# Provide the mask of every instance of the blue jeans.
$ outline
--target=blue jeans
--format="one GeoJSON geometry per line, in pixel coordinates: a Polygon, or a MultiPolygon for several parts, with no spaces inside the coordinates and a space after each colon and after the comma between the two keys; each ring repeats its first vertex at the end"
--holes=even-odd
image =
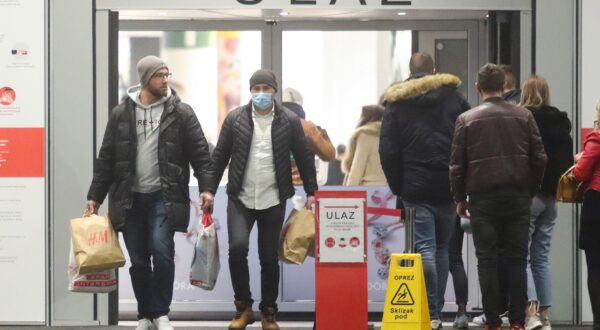
{"type": "Polygon", "coordinates": [[[404,203],[405,208],[414,208],[416,212],[415,217],[415,248],[417,253],[421,254],[423,264],[430,316],[431,319],[440,319],[444,302],[444,298],[449,270],[449,242],[453,234],[456,217],[455,204],[451,203],[435,205],[425,204],[414,204],[405,200],[404,203]]]}
{"type": "Polygon", "coordinates": [[[150,193],[134,193],[132,209],[128,212],[123,232],[124,239],[131,262],[130,273],[133,288],[138,305],[138,319],[147,318],[152,319],[169,314],[173,292],[174,276],[175,267],[174,262],[174,232],[167,222],[165,211],[165,204],[162,197],[162,191],[150,193]]]}
{"type": "Polygon", "coordinates": [[[549,256],[553,230],[557,216],[556,202],[554,196],[537,193],[532,200],[531,209],[531,220],[529,230],[529,254],[527,271],[528,279],[528,301],[537,301],[539,306],[547,307],[552,305],[551,274],[549,268],[549,256]]]}

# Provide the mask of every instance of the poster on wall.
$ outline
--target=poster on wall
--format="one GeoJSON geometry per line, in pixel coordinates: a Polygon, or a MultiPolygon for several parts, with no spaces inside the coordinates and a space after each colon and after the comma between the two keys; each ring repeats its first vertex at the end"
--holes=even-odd
{"type": "Polygon", "coordinates": [[[45,71],[46,36],[45,23],[45,0],[0,0],[0,270],[0,316],[0,324],[44,324],[46,319],[46,247],[45,194],[45,71]]]}

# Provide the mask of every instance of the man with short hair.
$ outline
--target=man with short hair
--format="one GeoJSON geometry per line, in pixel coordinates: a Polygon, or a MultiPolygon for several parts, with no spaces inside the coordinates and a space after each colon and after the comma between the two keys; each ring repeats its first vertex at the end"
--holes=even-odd
{"type": "Polygon", "coordinates": [[[528,249],[531,198],[541,184],[547,159],[537,125],[531,112],[524,108],[502,100],[502,92],[505,81],[505,75],[501,68],[494,64],[486,64],[479,71],[476,86],[484,102],[458,117],[454,134],[450,167],[450,177],[452,190],[457,207],[457,213],[464,218],[470,218],[478,263],[478,271],[487,330],[499,330],[501,326],[499,303],[499,285],[498,266],[499,250],[503,249],[508,269],[510,302],[509,319],[512,330],[523,330],[527,297],[527,279],[526,272],[528,249]]]}
{"type": "Polygon", "coordinates": [[[444,296],[449,270],[449,242],[453,232],[456,214],[450,191],[449,178],[449,163],[452,138],[456,118],[471,107],[457,90],[461,82],[458,77],[448,74],[434,74],[434,63],[430,55],[425,53],[414,53],[410,60],[411,74],[408,80],[393,85],[387,89],[385,97],[386,103],[382,124],[379,148],[382,167],[392,192],[402,200],[405,208],[415,208],[415,248],[422,256],[431,322],[431,328],[436,330],[442,328],[441,313],[444,303],[444,296]]]}
{"type": "Polygon", "coordinates": [[[93,179],[87,197],[86,211],[94,213],[110,191],[110,202],[109,216],[115,229],[122,232],[131,263],[130,272],[132,284],[138,306],[138,330],[172,330],[168,316],[172,299],[174,279],[174,231],[186,232],[190,218],[189,179],[189,166],[192,166],[200,188],[200,207],[206,211],[212,207],[212,195],[202,192],[207,185],[205,175],[210,165],[208,145],[198,119],[190,106],[181,102],[168,83],[171,74],[167,65],[161,58],[147,55],[136,64],[141,83],[128,89],[128,97],[111,112],[95,167],[93,179]]]}
{"type": "Polygon", "coordinates": [[[229,330],[242,329],[254,322],[252,307],[253,301],[250,290],[248,260],[249,236],[256,221],[258,228],[258,241],[261,270],[261,301],[259,308],[262,313],[262,328],[268,330],[279,330],[276,319],[279,277],[278,244],[286,207],[286,200],[294,195],[294,188],[292,184],[290,154],[296,161],[307,197],[306,207],[311,209],[314,202],[314,194],[317,189],[316,174],[313,158],[306,141],[299,117],[275,101],[274,96],[278,88],[276,77],[272,71],[263,69],[255,72],[250,79],[250,90],[253,96],[250,102],[230,112],[225,119],[213,155],[213,162],[209,175],[211,183],[208,191],[214,194],[217,189],[225,168],[229,165],[227,220],[229,240],[229,265],[235,300],[236,314],[229,326],[229,330]]]}
{"type": "Polygon", "coordinates": [[[504,73],[505,77],[505,83],[503,87],[502,94],[502,99],[509,102],[516,104],[520,103],[521,94],[521,90],[515,87],[517,86],[516,81],[516,77],[512,69],[509,65],[500,65],[500,67],[504,73]]]}

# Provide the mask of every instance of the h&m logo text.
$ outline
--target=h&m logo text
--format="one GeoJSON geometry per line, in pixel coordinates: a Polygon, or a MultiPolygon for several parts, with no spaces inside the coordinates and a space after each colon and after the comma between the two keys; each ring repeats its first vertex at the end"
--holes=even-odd
{"type": "Polygon", "coordinates": [[[106,229],[102,231],[91,233],[88,237],[88,245],[90,246],[94,246],[97,244],[107,243],[108,241],[108,230],[106,229]]]}

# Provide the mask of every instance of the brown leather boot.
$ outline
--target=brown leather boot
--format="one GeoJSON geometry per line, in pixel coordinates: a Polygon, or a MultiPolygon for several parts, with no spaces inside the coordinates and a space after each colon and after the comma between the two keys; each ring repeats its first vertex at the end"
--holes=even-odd
{"type": "Polygon", "coordinates": [[[275,315],[276,315],[276,311],[274,308],[270,307],[265,307],[262,311],[262,329],[265,330],[280,330],[280,328],[276,322],[275,315]]]}
{"type": "Polygon", "coordinates": [[[229,326],[229,330],[244,330],[248,324],[254,323],[254,317],[252,309],[252,304],[244,301],[235,301],[234,303],[236,307],[236,313],[234,318],[231,322],[229,326]]]}

